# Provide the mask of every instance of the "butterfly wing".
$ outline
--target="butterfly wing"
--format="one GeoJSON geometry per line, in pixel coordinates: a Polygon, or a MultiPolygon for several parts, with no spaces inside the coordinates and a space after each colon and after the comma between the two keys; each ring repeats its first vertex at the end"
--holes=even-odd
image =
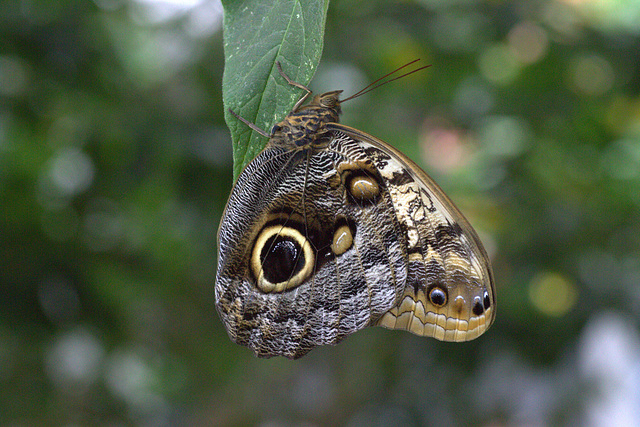
{"type": "Polygon", "coordinates": [[[356,141],[330,138],[325,148],[294,150],[270,145],[246,167],[232,191],[218,233],[219,259],[215,290],[217,308],[232,340],[253,349],[258,356],[267,357],[281,355],[291,358],[300,357],[316,346],[337,343],[347,335],[375,323],[399,301],[407,281],[408,266],[407,239],[394,208],[394,203],[377,168],[356,141]]]}
{"type": "Polygon", "coordinates": [[[330,122],[326,144],[298,149],[271,144],[244,169],[230,196],[218,233],[219,259],[215,290],[217,308],[232,340],[253,349],[258,356],[269,357],[279,355],[297,359],[316,346],[337,343],[346,336],[367,326],[376,325],[451,341],[471,340],[486,331],[495,317],[495,292],[489,259],[475,231],[438,185],[407,157],[384,142],[348,126],[330,122]]]}
{"type": "Polygon", "coordinates": [[[407,282],[403,294],[393,309],[386,313],[377,321],[377,325],[392,329],[403,329],[422,336],[428,336],[447,341],[467,341],[475,338],[487,330],[495,318],[495,294],[493,276],[489,258],[477,234],[462,214],[434,181],[406,156],[383,141],[350,127],[335,123],[326,126],[333,131],[336,139],[357,142],[374,163],[385,184],[393,204],[393,210],[406,238],[408,258],[407,282]]]}

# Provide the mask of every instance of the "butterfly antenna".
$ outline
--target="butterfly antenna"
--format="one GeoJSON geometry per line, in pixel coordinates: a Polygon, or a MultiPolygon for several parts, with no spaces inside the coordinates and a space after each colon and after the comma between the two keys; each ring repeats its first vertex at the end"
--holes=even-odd
{"type": "Polygon", "coordinates": [[[367,86],[356,93],[352,95],[347,98],[340,100],[343,102],[358,97],[367,93],[379,87],[396,80],[402,78],[431,66],[431,64],[424,66],[418,68],[396,77],[392,78],[388,80],[383,80],[389,77],[403,69],[415,63],[421,59],[416,59],[404,65],[381,77],[371,83],[367,86]]]}

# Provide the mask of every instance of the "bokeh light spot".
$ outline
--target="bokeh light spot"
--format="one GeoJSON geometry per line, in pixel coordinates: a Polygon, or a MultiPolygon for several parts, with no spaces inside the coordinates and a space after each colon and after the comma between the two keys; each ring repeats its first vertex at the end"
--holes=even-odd
{"type": "Polygon", "coordinates": [[[514,157],[520,155],[528,146],[528,142],[530,138],[530,131],[526,123],[522,118],[506,116],[491,116],[483,120],[478,132],[481,145],[488,153],[497,157],[508,158],[514,157]]]}
{"type": "Polygon", "coordinates": [[[52,183],[61,194],[68,196],[75,196],[84,192],[89,188],[93,180],[94,174],[94,166],[89,156],[76,148],[65,148],[59,152],[57,156],[52,161],[50,166],[49,175],[52,183]]]}
{"type": "Polygon", "coordinates": [[[613,85],[615,75],[612,67],[610,63],[601,57],[594,55],[584,55],[574,59],[570,67],[570,79],[575,91],[580,94],[593,96],[600,95],[610,90],[613,85]]]}
{"type": "Polygon", "coordinates": [[[162,420],[169,415],[169,406],[164,396],[159,392],[161,388],[163,368],[175,369],[178,373],[173,380],[179,382],[181,369],[179,365],[168,366],[164,356],[150,357],[147,350],[143,348],[118,350],[110,355],[106,364],[105,377],[107,387],[114,394],[122,399],[130,408],[138,413],[149,414],[154,414],[154,418],[162,420]]]}
{"type": "Polygon", "coordinates": [[[473,120],[483,116],[491,111],[495,104],[495,98],[493,94],[489,89],[487,83],[478,77],[474,76],[463,80],[455,89],[453,104],[458,116],[467,120],[473,120]]]}
{"type": "Polygon", "coordinates": [[[556,317],[560,317],[566,314],[575,305],[578,295],[578,291],[575,284],[563,275],[553,272],[546,272],[536,275],[529,284],[528,290],[530,299],[533,305],[541,312],[549,316],[556,317]]]}
{"type": "Polygon", "coordinates": [[[513,82],[518,75],[520,70],[520,66],[515,56],[509,46],[501,44],[495,44],[482,52],[479,58],[479,66],[482,76],[489,81],[498,85],[507,85],[513,82]]]}
{"type": "Polygon", "coordinates": [[[156,25],[164,23],[177,18],[185,14],[200,4],[204,0],[131,0],[132,7],[131,11],[132,17],[137,23],[144,25],[156,25]]]}
{"type": "Polygon", "coordinates": [[[614,142],[608,146],[601,159],[603,169],[612,178],[623,180],[631,180],[640,177],[640,144],[638,140],[634,139],[621,139],[614,142]]]}
{"type": "Polygon", "coordinates": [[[511,29],[508,35],[508,41],[509,47],[518,60],[522,63],[527,64],[534,63],[543,58],[547,51],[548,47],[548,40],[546,32],[538,26],[530,22],[521,22],[511,29]]]}
{"type": "Polygon", "coordinates": [[[96,381],[100,373],[100,367],[103,359],[104,351],[102,344],[90,331],[84,328],[79,328],[65,333],[56,339],[51,350],[46,354],[46,367],[47,373],[53,382],[60,388],[66,389],[70,392],[77,392],[76,387],[81,386],[87,386],[96,381]]]}
{"type": "Polygon", "coordinates": [[[467,138],[463,131],[459,129],[453,128],[442,121],[432,119],[425,122],[420,137],[420,145],[422,149],[422,156],[424,161],[432,168],[442,172],[446,172],[461,166],[469,156],[467,145],[467,138]]]}

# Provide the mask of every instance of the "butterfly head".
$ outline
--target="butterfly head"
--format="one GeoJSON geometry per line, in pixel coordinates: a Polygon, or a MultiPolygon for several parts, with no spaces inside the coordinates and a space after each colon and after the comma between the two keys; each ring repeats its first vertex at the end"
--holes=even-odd
{"type": "Polygon", "coordinates": [[[335,109],[339,115],[340,111],[341,113],[339,96],[343,91],[338,89],[337,91],[333,91],[324,93],[320,95],[316,95],[310,105],[316,104],[324,108],[335,109]]]}
{"type": "Polygon", "coordinates": [[[318,120],[324,123],[334,122],[338,122],[341,112],[341,102],[339,97],[343,90],[336,90],[320,94],[313,97],[312,101],[296,110],[289,116],[294,116],[299,114],[303,114],[307,116],[317,116],[318,120]]]}

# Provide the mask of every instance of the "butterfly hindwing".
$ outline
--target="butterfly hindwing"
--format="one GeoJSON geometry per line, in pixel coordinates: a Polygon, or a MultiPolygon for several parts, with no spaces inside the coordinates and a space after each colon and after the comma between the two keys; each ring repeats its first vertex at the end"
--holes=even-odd
{"type": "Polygon", "coordinates": [[[347,335],[374,323],[393,306],[403,292],[407,273],[407,258],[405,237],[393,208],[393,202],[372,162],[357,142],[334,139],[324,149],[308,151],[305,156],[293,151],[287,152],[277,147],[267,147],[242,173],[231,194],[219,233],[220,257],[216,288],[217,304],[231,337],[238,343],[251,347],[260,356],[284,355],[291,358],[299,357],[318,345],[335,344],[347,335]],[[311,268],[305,270],[300,262],[281,263],[279,273],[265,272],[276,264],[275,257],[289,255],[285,247],[290,246],[304,256],[307,244],[311,268]],[[285,281],[296,282],[291,288],[271,291],[260,286],[261,275],[264,282],[285,281]],[[257,254],[268,263],[254,267],[252,260],[257,254]],[[298,279],[289,271],[282,273],[282,268],[305,273],[298,279]],[[279,244],[285,249],[272,249],[279,244]],[[265,256],[271,250],[273,256],[265,256]]]}

